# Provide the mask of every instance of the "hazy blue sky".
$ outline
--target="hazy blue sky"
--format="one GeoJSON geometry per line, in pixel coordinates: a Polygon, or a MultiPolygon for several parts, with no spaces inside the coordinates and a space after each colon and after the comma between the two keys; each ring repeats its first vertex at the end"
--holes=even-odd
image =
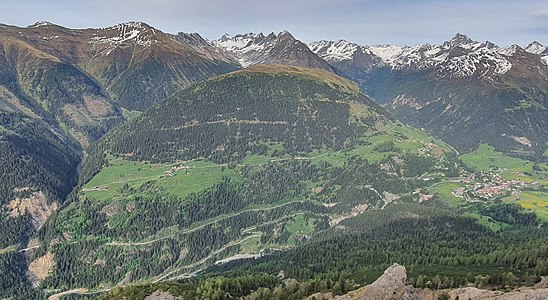
{"type": "Polygon", "coordinates": [[[198,32],[209,39],[215,39],[226,33],[234,34],[245,32],[278,32],[285,29],[290,31],[298,38],[306,42],[322,39],[345,39],[363,44],[393,43],[398,44],[439,43],[450,38],[457,32],[464,33],[476,40],[489,40],[500,45],[519,44],[523,45],[535,40],[548,45],[548,1],[528,0],[473,0],[455,1],[431,0],[401,1],[389,0],[384,1],[352,0],[280,0],[268,1],[246,0],[87,0],[0,0],[0,23],[26,26],[40,20],[47,20],[64,26],[77,28],[104,27],[131,20],[143,21],[166,32],[198,32]]]}

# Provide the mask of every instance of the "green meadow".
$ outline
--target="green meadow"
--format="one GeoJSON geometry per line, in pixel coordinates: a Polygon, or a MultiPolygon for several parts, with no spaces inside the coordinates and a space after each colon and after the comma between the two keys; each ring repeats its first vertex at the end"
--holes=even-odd
{"type": "Polygon", "coordinates": [[[520,204],[523,208],[528,209],[534,212],[539,217],[541,221],[545,222],[548,221],[548,192],[532,191],[525,191],[519,195],[518,199],[510,202],[514,202],[520,204]]]}
{"type": "Polygon", "coordinates": [[[494,147],[486,144],[481,144],[478,149],[470,153],[461,155],[460,158],[466,165],[477,171],[487,171],[496,168],[502,169],[501,174],[506,180],[519,179],[528,182],[536,181],[543,185],[548,185],[548,165],[540,163],[536,165],[542,171],[537,171],[533,169],[534,163],[532,162],[521,159],[508,156],[495,150],[494,147]]]}
{"type": "Polygon", "coordinates": [[[302,214],[297,214],[286,226],[285,230],[292,235],[288,238],[288,244],[295,245],[297,241],[296,238],[300,236],[312,234],[315,231],[314,218],[306,217],[302,214]]]}
{"type": "Polygon", "coordinates": [[[146,162],[137,162],[109,156],[107,165],[84,186],[81,193],[85,196],[93,198],[98,201],[115,200],[123,196],[122,191],[123,187],[128,187],[138,190],[145,182],[153,182],[157,187],[165,189],[169,193],[183,197],[191,193],[200,191],[211,186],[220,181],[223,176],[232,176],[235,172],[225,166],[216,164],[209,161],[201,160],[195,160],[183,163],[167,164],[154,164],[146,162]],[[183,166],[187,167],[176,171],[172,171],[172,167],[178,167],[183,166]]]}
{"type": "Polygon", "coordinates": [[[465,203],[464,199],[457,197],[452,194],[453,190],[457,188],[464,187],[464,184],[456,182],[444,182],[436,185],[432,189],[435,194],[439,200],[448,205],[452,207],[456,207],[465,203]]]}
{"type": "Polygon", "coordinates": [[[481,215],[476,213],[467,213],[463,216],[468,217],[475,219],[477,223],[487,228],[488,228],[494,232],[496,232],[503,228],[510,226],[510,225],[500,222],[494,220],[490,217],[481,215]]]}

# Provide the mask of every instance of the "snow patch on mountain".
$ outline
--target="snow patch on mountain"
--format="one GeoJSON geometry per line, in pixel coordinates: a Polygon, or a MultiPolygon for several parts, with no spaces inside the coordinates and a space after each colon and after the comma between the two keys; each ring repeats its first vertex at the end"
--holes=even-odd
{"type": "Polygon", "coordinates": [[[377,46],[373,46],[369,47],[370,51],[377,56],[383,60],[387,64],[392,66],[396,58],[397,58],[403,54],[404,50],[405,49],[410,47],[405,46],[389,45],[379,45],[377,46]]]}
{"type": "Polygon", "coordinates": [[[356,52],[360,47],[367,51],[364,47],[358,45],[344,40],[340,40],[336,42],[321,40],[323,41],[316,42],[309,44],[309,48],[315,53],[324,59],[328,61],[336,61],[351,60],[356,52]]]}
{"type": "Polygon", "coordinates": [[[452,78],[478,76],[490,77],[504,74],[510,70],[512,65],[508,58],[516,52],[514,48],[500,48],[490,42],[476,42],[462,34],[458,34],[453,38],[440,45],[421,44],[414,46],[383,45],[369,46],[362,46],[345,41],[332,42],[322,41],[310,44],[310,49],[329,62],[349,60],[355,59],[357,51],[361,51],[379,59],[384,64],[395,70],[406,71],[429,71],[439,77],[445,77],[452,78]]]}
{"type": "Polygon", "coordinates": [[[37,22],[33,24],[28,26],[29,28],[34,27],[39,27],[55,25],[56,24],[46,21],[41,21],[37,22]]]}
{"type": "Polygon", "coordinates": [[[536,41],[533,41],[533,42],[526,46],[525,49],[527,52],[539,55],[544,54],[548,55],[548,47],[544,46],[540,43],[536,41]]]}
{"type": "Polygon", "coordinates": [[[151,45],[155,41],[150,37],[157,33],[155,29],[142,22],[126,22],[128,23],[123,23],[110,27],[98,30],[94,37],[92,37],[90,43],[99,46],[106,46],[103,52],[104,55],[108,55],[117,47],[126,42],[132,42],[138,45],[146,47],[151,45]]]}
{"type": "Polygon", "coordinates": [[[235,54],[237,60],[244,68],[255,63],[260,52],[265,51],[274,47],[273,38],[277,37],[273,32],[267,38],[261,33],[257,34],[253,33],[246,33],[244,34],[239,34],[233,37],[227,34],[223,35],[219,40],[213,42],[213,44],[235,54]]]}

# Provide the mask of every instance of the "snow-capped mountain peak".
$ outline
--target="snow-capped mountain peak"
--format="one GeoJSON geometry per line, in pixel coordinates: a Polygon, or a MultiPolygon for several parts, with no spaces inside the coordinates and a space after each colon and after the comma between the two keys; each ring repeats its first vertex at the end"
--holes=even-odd
{"type": "Polygon", "coordinates": [[[542,54],[548,55],[548,47],[543,45],[537,41],[533,41],[533,42],[526,46],[525,49],[527,52],[539,55],[542,54]]]}
{"type": "Polygon", "coordinates": [[[513,66],[506,56],[510,53],[502,51],[493,43],[488,41],[480,42],[475,41],[463,34],[458,33],[450,40],[445,42],[440,46],[427,44],[403,49],[402,53],[391,62],[392,68],[404,70],[408,69],[423,70],[430,70],[439,77],[445,77],[449,78],[458,77],[462,78],[475,76],[488,77],[505,74],[513,66]]]}
{"type": "Polygon", "coordinates": [[[451,48],[457,46],[461,46],[465,45],[472,44],[475,42],[467,36],[463,34],[459,33],[458,33],[450,40],[445,42],[443,46],[445,48],[451,48]]]}
{"type": "Polygon", "coordinates": [[[139,29],[150,29],[153,27],[141,21],[130,21],[128,22],[120,23],[110,27],[106,28],[107,29],[122,29],[126,28],[139,29]]]}
{"type": "Polygon", "coordinates": [[[314,52],[324,59],[328,61],[337,61],[348,60],[352,59],[357,50],[361,47],[357,44],[348,42],[349,41],[341,40],[335,42],[323,40],[309,44],[309,48],[314,52]]]}
{"type": "Polygon", "coordinates": [[[515,44],[501,48],[499,48],[497,52],[500,54],[507,56],[512,56],[522,49],[519,45],[515,44]]]}
{"type": "Polygon", "coordinates": [[[515,50],[500,47],[489,41],[477,42],[463,34],[458,33],[452,38],[441,45],[421,44],[414,46],[380,45],[376,46],[361,46],[344,40],[334,41],[321,41],[310,44],[310,48],[321,57],[341,69],[340,62],[353,60],[356,65],[356,57],[365,55],[369,55],[369,61],[374,62],[376,58],[379,62],[376,66],[385,65],[393,69],[407,72],[412,71],[427,71],[437,77],[446,78],[479,76],[493,78],[491,77],[504,74],[513,67],[509,58],[515,50]]]}
{"type": "Polygon", "coordinates": [[[40,27],[47,26],[56,25],[56,24],[46,21],[40,21],[38,22],[37,22],[33,24],[28,26],[29,28],[34,27],[40,27]]]}
{"type": "Polygon", "coordinates": [[[352,73],[358,68],[362,72],[367,72],[375,68],[384,66],[384,62],[368,48],[345,40],[340,40],[336,41],[321,41],[312,43],[308,46],[312,51],[325,60],[336,67],[342,70],[347,69],[350,65],[352,70],[346,70],[352,73]]]}
{"type": "Polygon", "coordinates": [[[166,36],[164,33],[143,22],[130,21],[132,22],[121,23],[110,27],[96,30],[96,32],[89,42],[91,44],[97,49],[101,49],[100,52],[104,55],[108,55],[117,47],[128,44],[146,47],[159,42],[158,35],[166,36]]]}
{"type": "Polygon", "coordinates": [[[406,46],[392,45],[375,45],[377,46],[372,46],[368,47],[372,53],[380,58],[386,63],[389,65],[392,65],[395,59],[403,54],[404,50],[410,48],[406,46]]]}
{"type": "MultiPolygon", "coordinates": [[[[248,55],[254,52],[259,52],[263,50],[267,47],[272,46],[272,42],[265,41],[265,37],[263,33],[254,33],[250,32],[248,33],[235,35],[233,37],[227,34],[223,35],[219,40],[213,41],[213,44],[230,52],[234,53],[239,63],[243,66],[248,66],[253,64],[253,60],[249,59],[248,55]]],[[[266,39],[271,40],[276,37],[272,32],[273,37],[267,36],[266,39]]]]}
{"type": "Polygon", "coordinates": [[[231,36],[227,34],[223,35],[220,39],[212,42],[216,46],[223,49],[232,54],[237,61],[244,67],[256,64],[274,63],[313,67],[331,70],[329,64],[313,53],[305,44],[298,40],[290,33],[285,30],[277,34],[273,32],[265,36],[263,33],[248,33],[231,36]]]}

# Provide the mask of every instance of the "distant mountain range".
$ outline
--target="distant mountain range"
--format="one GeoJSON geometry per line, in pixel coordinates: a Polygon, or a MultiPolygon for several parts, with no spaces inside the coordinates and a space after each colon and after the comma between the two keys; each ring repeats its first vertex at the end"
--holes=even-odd
{"type": "Polygon", "coordinates": [[[272,33],[265,36],[261,33],[257,34],[252,33],[240,34],[233,37],[225,35],[218,40],[213,42],[213,44],[230,52],[237,61],[244,67],[257,64],[281,64],[324,69],[329,71],[333,71],[332,67],[325,61],[312,52],[306,44],[296,39],[287,31],[283,31],[278,34],[272,33]]]}
{"type": "Polygon", "coordinates": [[[548,141],[545,129],[548,125],[548,48],[536,41],[523,48],[517,45],[500,47],[488,41],[477,42],[462,34],[457,34],[450,40],[438,45],[423,44],[415,46],[382,45],[364,46],[342,40],[313,42],[306,47],[287,32],[277,34],[272,33],[268,35],[248,33],[231,37],[227,35],[211,43],[228,51],[243,67],[261,63],[277,63],[326,69],[355,81],[375,100],[405,122],[425,129],[455,146],[462,151],[470,151],[482,143],[488,143],[507,153],[520,156],[538,157],[543,155],[548,141]]]}
{"type": "Polygon", "coordinates": [[[0,24],[0,223],[0,274],[10,274],[0,281],[0,298],[16,292],[32,300],[39,292],[30,287],[42,282],[44,287],[65,288],[159,277],[185,276],[187,262],[193,271],[210,264],[218,252],[228,250],[234,238],[259,240],[265,245],[290,245],[307,238],[285,229],[298,220],[306,232],[328,227],[330,222],[360,214],[367,209],[381,209],[401,196],[406,201],[424,201],[428,182],[421,178],[434,169],[441,176],[457,175],[456,151],[471,151],[485,142],[508,154],[546,161],[548,137],[548,48],[537,42],[522,46],[499,47],[489,42],[477,42],[461,34],[440,45],[397,46],[393,45],[365,46],[342,40],[305,44],[286,31],[277,34],[245,33],[210,41],[195,33],[169,34],[141,22],[128,22],[105,28],[70,29],[47,22],[39,22],[25,28],[0,24]],[[271,224],[261,229],[277,237],[273,240],[262,240],[246,231],[262,224],[271,224]],[[52,263],[45,273],[31,273],[29,263],[43,260],[52,263]],[[136,252],[117,247],[150,245],[153,252],[136,252]],[[219,245],[208,245],[213,235],[219,245]],[[422,129],[413,129],[395,119],[422,129]],[[274,225],[283,216],[283,226],[274,225]],[[179,269],[166,272],[176,263],[179,269]],[[30,255],[24,254],[30,249],[38,249],[30,255]],[[223,226],[212,226],[222,219],[223,226]],[[190,230],[198,222],[207,222],[190,230]]]}
{"type": "Polygon", "coordinates": [[[480,143],[489,143],[504,151],[515,155],[536,156],[542,155],[546,148],[548,119],[548,72],[546,48],[536,41],[525,48],[515,45],[501,48],[490,42],[476,42],[464,35],[459,34],[441,45],[395,46],[391,45],[377,46],[362,46],[344,41],[323,41],[312,43],[309,47],[345,76],[354,80],[374,99],[405,122],[424,128],[465,152],[475,148],[480,143]]]}
{"type": "MultiPolygon", "coordinates": [[[[507,153],[539,159],[546,150],[548,121],[548,48],[535,41],[524,48],[519,46],[499,47],[489,42],[476,42],[461,33],[441,45],[397,46],[393,45],[365,46],[345,41],[320,41],[306,45],[286,31],[275,34],[249,33],[232,36],[226,35],[215,41],[205,39],[197,33],[168,34],[141,22],[128,22],[105,28],[91,29],[70,29],[47,22],[39,22],[25,28],[0,24],[0,108],[3,117],[2,132],[8,148],[22,142],[13,140],[16,136],[29,145],[42,140],[47,153],[70,152],[70,163],[52,169],[74,171],[84,151],[113,127],[197,81],[257,64],[279,64],[324,69],[353,80],[374,100],[405,122],[427,130],[463,151],[474,149],[481,143],[488,143],[507,153]],[[52,142],[51,134],[60,138],[52,142]],[[42,128],[28,131],[30,127],[42,128]]],[[[29,156],[51,168],[44,155],[29,149],[29,156]]],[[[6,148],[4,152],[14,153],[6,148]]]]}

